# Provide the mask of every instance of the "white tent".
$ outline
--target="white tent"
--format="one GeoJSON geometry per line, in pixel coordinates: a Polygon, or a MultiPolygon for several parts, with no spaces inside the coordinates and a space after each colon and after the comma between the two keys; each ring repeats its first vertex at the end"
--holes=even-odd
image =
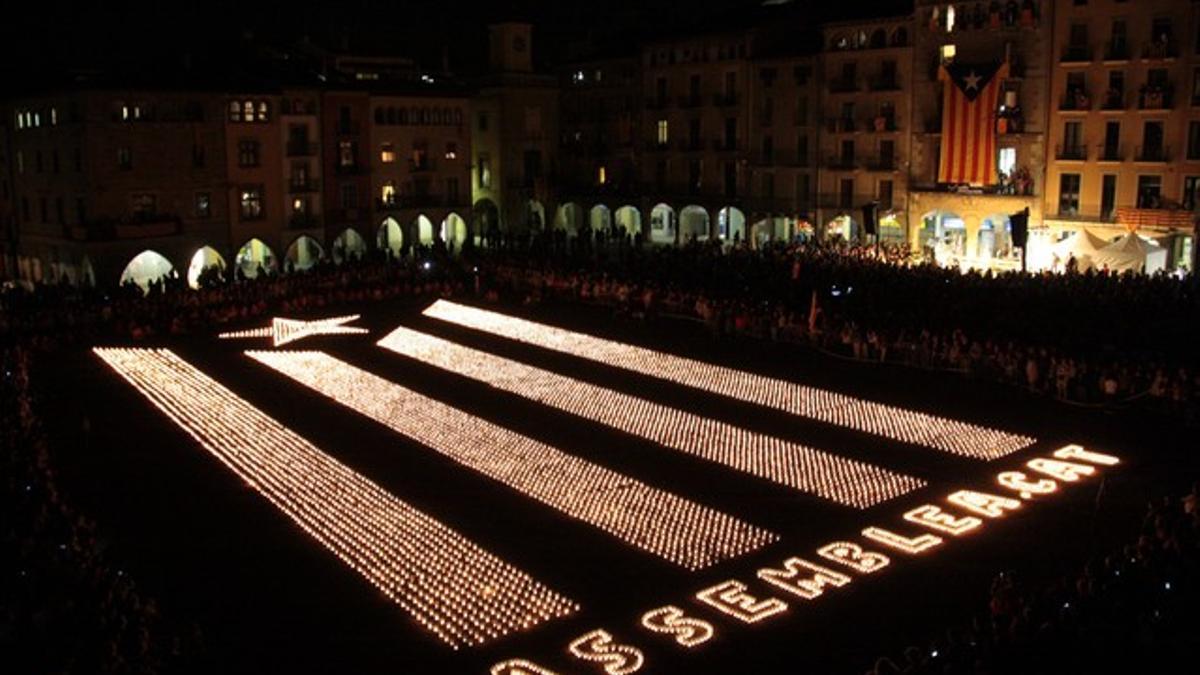
{"type": "Polygon", "coordinates": [[[1143,271],[1147,274],[1152,274],[1165,268],[1167,261],[1167,250],[1150,240],[1145,239],[1134,233],[1129,233],[1113,243],[1096,252],[1092,257],[1092,264],[1098,268],[1107,268],[1114,271],[1124,271],[1128,270],[1143,271]]]}
{"type": "Polygon", "coordinates": [[[1108,245],[1104,240],[1096,236],[1086,229],[1081,229],[1073,235],[1053,245],[1053,254],[1063,267],[1073,254],[1077,262],[1079,271],[1085,271],[1093,266],[1093,260],[1097,252],[1108,245]]]}

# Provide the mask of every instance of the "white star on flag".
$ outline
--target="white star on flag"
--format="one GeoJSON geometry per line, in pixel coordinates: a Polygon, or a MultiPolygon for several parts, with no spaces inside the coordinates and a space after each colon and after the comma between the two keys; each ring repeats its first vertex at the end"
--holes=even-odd
{"type": "Polygon", "coordinates": [[[979,90],[979,83],[983,78],[978,75],[973,69],[969,75],[963,78],[966,85],[966,90],[979,90]]]}
{"type": "Polygon", "coordinates": [[[218,338],[226,339],[273,338],[273,346],[278,347],[282,345],[315,335],[364,334],[370,332],[365,328],[345,326],[344,324],[360,319],[360,314],[309,321],[297,320],[275,317],[270,326],[242,331],[219,333],[218,338]]]}

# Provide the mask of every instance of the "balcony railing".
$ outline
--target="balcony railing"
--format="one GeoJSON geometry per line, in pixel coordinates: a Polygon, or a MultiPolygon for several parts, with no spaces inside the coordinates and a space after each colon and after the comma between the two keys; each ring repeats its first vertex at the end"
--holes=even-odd
{"type": "Polygon", "coordinates": [[[896,171],[898,167],[897,159],[893,156],[879,156],[868,159],[865,163],[869,171],[884,172],[896,171]]]}
{"type": "Polygon", "coordinates": [[[1136,161],[1148,163],[1163,163],[1168,161],[1169,153],[1169,149],[1163,146],[1138,146],[1135,157],[1136,161]]]}
{"type": "Polygon", "coordinates": [[[825,166],[829,169],[834,170],[852,170],[858,167],[858,162],[855,156],[849,155],[832,155],[827,158],[825,166]]]}
{"type": "Polygon", "coordinates": [[[1178,47],[1174,42],[1164,41],[1152,41],[1144,46],[1142,56],[1146,60],[1158,60],[1173,59],[1178,57],[1178,47]]]}
{"type": "Polygon", "coordinates": [[[686,140],[681,140],[678,144],[679,151],[684,152],[700,152],[704,150],[704,143],[699,139],[688,139],[686,140]]]}
{"type": "Polygon", "coordinates": [[[339,175],[358,175],[364,173],[366,169],[365,165],[359,163],[343,164],[339,162],[339,163],[335,165],[335,173],[339,175]]]}
{"type": "Polygon", "coordinates": [[[817,196],[818,206],[822,208],[853,209],[869,203],[875,200],[874,196],[870,195],[847,193],[822,193],[817,196]]]}
{"type": "Polygon", "coordinates": [[[1139,108],[1143,110],[1162,110],[1172,108],[1173,88],[1167,87],[1145,87],[1139,94],[1139,108]]]}
{"type": "Polygon", "coordinates": [[[1130,59],[1131,52],[1127,40],[1118,40],[1114,41],[1109,41],[1105,44],[1104,53],[1104,61],[1126,61],[1130,59]]]}
{"type": "Polygon", "coordinates": [[[1120,162],[1124,161],[1126,153],[1124,147],[1118,144],[1102,144],[1096,147],[1098,152],[1097,157],[1098,161],[1107,162],[1120,162]]]}
{"type": "Polygon", "coordinates": [[[312,214],[293,214],[288,220],[288,227],[292,229],[312,229],[322,227],[320,216],[312,214]]]}
{"type": "Polygon", "coordinates": [[[898,79],[895,75],[888,77],[879,77],[872,80],[869,85],[871,90],[876,92],[891,91],[898,91],[901,87],[898,79]]]}
{"type": "Polygon", "coordinates": [[[826,118],[826,128],[829,133],[846,133],[855,132],[858,126],[856,122],[853,118],[840,117],[826,118]]]}
{"type": "Polygon", "coordinates": [[[725,107],[737,105],[738,101],[738,96],[736,92],[726,93],[714,94],[713,99],[713,105],[719,107],[725,107]]]}
{"type": "Polygon", "coordinates": [[[1110,111],[1115,111],[1124,110],[1127,106],[1126,97],[1123,91],[1110,90],[1106,92],[1101,100],[1101,110],[1110,111]]]}
{"type": "Polygon", "coordinates": [[[286,152],[288,157],[308,157],[316,155],[318,146],[315,142],[305,141],[295,141],[289,140],[286,145],[286,152]]]}
{"type": "Polygon", "coordinates": [[[713,149],[719,152],[735,152],[739,150],[739,145],[735,139],[731,142],[726,139],[718,139],[713,141],[713,149]]]}
{"type": "Polygon", "coordinates": [[[655,139],[646,141],[645,148],[648,152],[663,152],[670,149],[670,144],[666,142],[660,142],[655,139]]]}
{"type": "Polygon", "coordinates": [[[435,170],[436,164],[433,158],[426,157],[419,160],[411,158],[408,161],[410,172],[430,172],[435,170]]]}
{"type": "Polygon", "coordinates": [[[665,97],[647,97],[644,102],[645,108],[653,110],[659,110],[667,108],[669,99],[665,97]]]}
{"type": "Polygon", "coordinates": [[[1060,60],[1063,63],[1079,63],[1090,62],[1093,58],[1093,48],[1089,45],[1067,45],[1064,50],[1060,60]]]}
{"type": "Polygon", "coordinates": [[[678,97],[678,107],[687,109],[688,108],[695,108],[700,107],[702,100],[700,94],[684,96],[678,97]]]}
{"type": "Polygon", "coordinates": [[[829,89],[831,93],[848,93],[860,91],[860,86],[857,78],[838,78],[829,81],[829,89]]]}
{"type": "Polygon", "coordinates": [[[339,121],[336,125],[336,133],[340,135],[356,135],[360,133],[361,127],[358,121],[339,121]]]}
{"type": "Polygon", "coordinates": [[[1059,111],[1086,111],[1091,109],[1091,98],[1085,90],[1077,90],[1067,92],[1060,101],[1059,111]]]}
{"type": "Polygon", "coordinates": [[[898,130],[899,126],[895,116],[879,115],[870,120],[870,129],[876,132],[894,132],[898,130]]]}
{"type": "Polygon", "coordinates": [[[1063,161],[1081,161],[1086,160],[1088,156],[1087,147],[1082,144],[1069,144],[1065,145],[1060,145],[1056,147],[1056,159],[1063,161]]]}
{"type": "Polygon", "coordinates": [[[311,193],[318,192],[320,189],[318,180],[311,178],[303,180],[290,180],[288,184],[288,189],[289,193],[311,193]]]}

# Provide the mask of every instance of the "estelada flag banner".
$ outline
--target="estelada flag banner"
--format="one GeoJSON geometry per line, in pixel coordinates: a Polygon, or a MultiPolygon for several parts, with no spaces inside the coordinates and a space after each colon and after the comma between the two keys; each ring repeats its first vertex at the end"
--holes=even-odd
{"type": "Polygon", "coordinates": [[[1002,90],[1002,82],[1008,77],[1009,65],[1005,62],[998,65],[988,66],[961,64],[942,65],[939,69],[939,79],[944,82],[942,126],[942,140],[938,179],[940,183],[967,184],[978,186],[997,184],[996,139],[997,110],[1002,90]]]}

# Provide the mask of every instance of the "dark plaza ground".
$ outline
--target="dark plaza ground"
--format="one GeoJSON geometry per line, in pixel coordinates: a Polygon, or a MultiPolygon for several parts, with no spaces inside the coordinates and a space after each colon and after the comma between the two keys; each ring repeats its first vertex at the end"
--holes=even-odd
{"type": "Polygon", "coordinates": [[[284,348],[319,349],[463,410],[783,535],[779,543],[691,574],[531,500],[305,388],[242,356],[242,349],[265,348],[266,342],[217,341],[214,335],[161,342],[335,458],[582,605],[581,612],[479,648],[452,652],[225,468],[90,353],[78,352],[55,363],[49,402],[66,416],[54,429],[64,485],[111,543],[111,559],[121,560],[167,615],[192,618],[202,627],[210,672],[482,673],[498,661],[521,656],[561,673],[602,672],[597,665],[574,662],[565,650],[571,640],[597,627],[644,651],[647,673],[861,673],[881,654],[894,654],[909,644],[925,644],[947,626],[964,622],[987,601],[988,581],[1003,568],[1037,579],[1075,572],[1089,556],[1131,539],[1146,499],[1181,490],[1196,465],[1184,430],[1148,414],[1075,408],[956,375],[842,361],[790,345],[712,340],[697,323],[662,319],[650,323],[612,317],[605,309],[492,307],[548,323],[1039,438],[1035,446],[987,465],[796,417],[423,318],[424,303],[407,302],[338,309],[333,315],[361,311],[371,334],[307,339],[284,348]],[[379,349],[373,343],[401,324],[512,359],[926,479],[930,486],[862,512],[758,480],[379,349]],[[917,558],[895,553],[891,567],[809,602],[795,598],[788,613],[750,627],[695,603],[695,591],[734,578],[767,596],[754,571],[835,540],[852,539],[868,524],[904,530],[899,514],[924,502],[939,503],[956,488],[993,489],[996,474],[1071,442],[1126,460],[1100,478],[1074,484],[917,558]],[[675,603],[716,625],[716,638],[691,652],[638,626],[643,611],[675,603]]]}

